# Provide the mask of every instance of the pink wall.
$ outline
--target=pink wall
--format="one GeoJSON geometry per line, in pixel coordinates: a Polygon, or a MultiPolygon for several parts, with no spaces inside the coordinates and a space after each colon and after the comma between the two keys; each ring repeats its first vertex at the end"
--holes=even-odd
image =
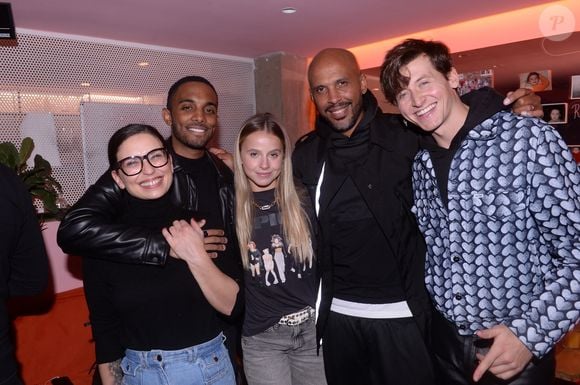
{"type": "Polygon", "coordinates": [[[415,32],[409,35],[400,36],[364,45],[349,48],[363,69],[381,66],[386,51],[407,38],[417,38],[442,41],[449,46],[451,53],[526,40],[557,35],[564,35],[580,30],[580,20],[576,20],[580,14],[580,0],[564,0],[540,5],[443,26],[438,28],[415,32]]]}
{"type": "Polygon", "coordinates": [[[82,287],[80,257],[66,255],[57,244],[56,239],[56,235],[60,221],[49,221],[44,223],[43,235],[47,252],[49,259],[53,284],[55,293],[59,293],[80,287],[82,287]]]}

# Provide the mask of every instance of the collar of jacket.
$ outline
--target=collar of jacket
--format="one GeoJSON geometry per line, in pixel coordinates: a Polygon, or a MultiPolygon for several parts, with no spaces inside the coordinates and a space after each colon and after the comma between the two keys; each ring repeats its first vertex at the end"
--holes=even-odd
{"type": "MultiPolygon", "coordinates": [[[[384,114],[378,105],[377,101],[372,92],[368,91],[362,96],[363,106],[363,116],[355,131],[360,127],[364,127],[370,124],[370,142],[390,151],[394,151],[393,142],[390,137],[393,132],[389,127],[385,127],[385,124],[402,125],[402,119],[400,115],[388,114],[384,114]]],[[[319,154],[323,152],[330,144],[329,138],[333,130],[332,126],[323,118],[318,113],[315,126],[316,133],[321,137],[322,141],[321,146],[319,149],[319,154]]]]}
{"type": "MultiPolygon", "coordinates": [[[[218,174],[218,178],[221,180],[225,179],[233,182],[233,176],[232,172],[227,165],[216,156],[210,152],[206,148],[205,153],[216,170],[218,174]]],[[[183,171],[183,167],[180,163],[178,156],[173,156],[173,160],[174,172],[179,172],[183,171]]],[[[171,141],[171,137],[169,137],[166,142],[167,147],[169,151],[172,155],[177,155],[174,150],[171,141]]]]}
{"type": "Polygon", "coordinates": [[[475,140],[489,140],[493,139],[497,136],[499,127],[492,123],[492,117],[499,112],[507,108],[503,104],[503,96],[499,95],[496,91],[488,87],[485,87],[468,94],[464,101],[470,106],[467,118],[461,131],[469,138],[475,140]]]}

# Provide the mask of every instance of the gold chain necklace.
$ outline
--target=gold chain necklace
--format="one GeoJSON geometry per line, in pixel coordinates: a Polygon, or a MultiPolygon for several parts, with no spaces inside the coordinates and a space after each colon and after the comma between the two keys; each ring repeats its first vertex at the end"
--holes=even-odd
{"type": "Polygon", "coordinates": [[[254,201],[252,201],[253,205],[260,210],[263,211],[269,210],[277,204],[277,199],[274,199],[271,203],[263,205],[259,205],[254,201]]]}

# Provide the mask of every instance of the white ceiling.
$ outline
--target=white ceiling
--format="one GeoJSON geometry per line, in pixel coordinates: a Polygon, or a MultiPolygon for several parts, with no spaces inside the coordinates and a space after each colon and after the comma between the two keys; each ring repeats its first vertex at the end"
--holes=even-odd
{"type": "Polygon", "coordinates": [[[382,0],[139,0],[11,0],[16,29],[21,28],[94,37],[253,58],[269,53],[282,51],[306,57],[310,57],[324,47],[353,47],[431,28],[441,27],[449,24],[550,2],[553,0],[490,0],[475,2],[463,0],[408,0],[402,1],[382,0]],[[281,13],[281,9],[288,6],[297,8],[296,14],[285,15],[281,13]]]}

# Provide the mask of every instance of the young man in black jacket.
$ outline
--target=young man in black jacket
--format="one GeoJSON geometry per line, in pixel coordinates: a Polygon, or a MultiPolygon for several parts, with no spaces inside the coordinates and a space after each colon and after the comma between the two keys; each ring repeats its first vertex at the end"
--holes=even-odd
{"type": "MultiPolygon", "coordinates": [[[[322,299],[317,331],[322,339],[327,380],[330,385],[381,384],[433,384],[430,356],[425,344],[430,308],[424,285],[424,266],[425,246],[411,211],[411,165],[418,148],[418,135],[404,125],[399,115],[383,114],[374,97],[367,89],[366,80],[352,54],[344,49],[325,49],[315,56],[308,70],[311,95],[318,111],[316,129],[299,141],[293,156],[294,171],[308,189],[317,211],[320,226],[319,255],[322,268],[322,299]]],[[[530,108],[529,99],[521,101],[523,111],[530,108]]],[[[533,98],[535,109],[540,104],[533,98]]]]}
{"type": "MultiPolygon", "coordinates": [[[[242,268],[234,222],[235,203],[232,171],[217,157],[208,151],[206,146],[214,135],[218,120],[218,98],[216,90],[208,80],[199,76],[187,76],[174,83],[169,90],[166,107],[162,112],[164,121],[171,126],[172,134],[168,142],[174,165],[174,187],[171,193],[176,204],[196,213],[196,220],[206,219],[205,241],[207,250],[214,253],[216,263],[228,276],[241,277],[242,268]]],[[[163,265],[172,252],[162,234],[145,228],[114,223],[122,200],[121,191],[107,171],[83,196],[67,213],[61,222],[57,235],[58,245],[67,253],[125,263],[163,265]]],[[[225,334],[229,337],[226,343],[235,365],[233,350],[237,338],[233,328],[225,325],[225,334]]],[[[240,315],[243,303],[240,290],[232,316],[240,315]]]]}

